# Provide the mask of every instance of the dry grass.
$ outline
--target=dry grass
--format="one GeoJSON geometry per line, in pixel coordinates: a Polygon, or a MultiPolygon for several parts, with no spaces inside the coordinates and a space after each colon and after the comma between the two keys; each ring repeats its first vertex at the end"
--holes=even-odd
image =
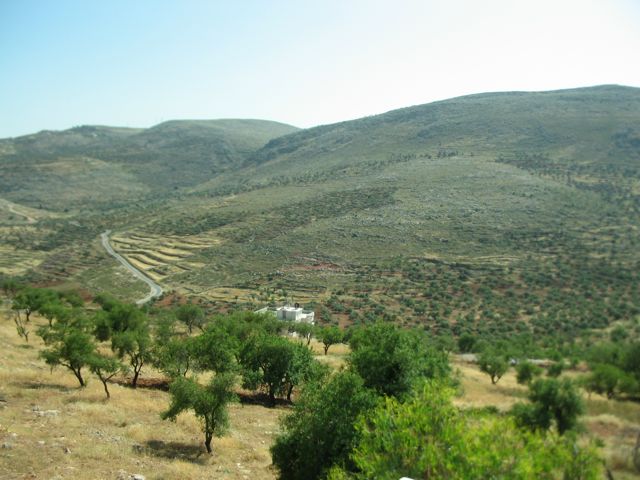
{"type": "Polygon", "coordinates": [[[141,389],[135,390],[115,384],[110,385],[112,400],[106,401],[100,381],[90,377],[88,388],[78,389],[76,379],[64,369],[51,371],[38,357],[39,339],[33,333],[28,346],[18,337],[10,320],[0,313],[0,396],[4,401],[0,402],[0,449],[0,479],[43,478],[64,478],[113,479],[122,471],[143,474],[148,479],[193,479],[216,478],[241,479],[268,479],[275,478],[268,449],[278,429],[278,419],[285,410],[281,408],[271,409],[260,406],[235,404],[230,407],[231,429],[227,437],[213,439],[213,456],[206,455],[202,444],[203,436],[196,418],[189,414],[180,415],[175,423],[161,420],[159,414],[168,407],[169,395],[159,390],[141,389]]]}
{"type": "MultiPolygon", "coordinates": [[[[51,372],[37,356],[41,341],[33,334],[28,346],[18,337],[10,319],[0,311],[0,400],[0,462],[0,480],[31,478],[117,478],[121,471],[144,474],[148,479],[275,479],[276,474],[271,465],[269,448],[278,430],[280,416],[288,410],[284,407],[272,409],[252,404],[235,404],[230,407],[231,430],[227,436],[214,439],[214,453],[211,457],[204,452],[200,427],[196,418],[190,414],[180,415],[175,423],[160,420],[159,414],[168,406],[169,398],[166,392],[148,389],[134,389],[111,383],[112,400],[106,401],[99,380],[91,377],[88,388],[79,389],[73,376],[62,368],[51,372]]],[[[594,396],[586,399],[587,407],[584,424],[589,434],[604,441],[603,454],[616,479],[638,478],[631,465],[631,453],[640,428],[640,404],[616,401],[594,396]]],[[[460,378],[463,393],[455,402],[463,408],[495,406],[504,411],[525,398],[526,388],[517,384],[512,369],[495,385],[474,365],[453,361],[460,378]]],[[[325,357],[322,344],[313,339],[311,346],[318,359],[337,369],[345,366],[349,348],[344,344],[333,345],[325,357]]],[[[147,370],[147,376],[155,374],[147,370]]]]}

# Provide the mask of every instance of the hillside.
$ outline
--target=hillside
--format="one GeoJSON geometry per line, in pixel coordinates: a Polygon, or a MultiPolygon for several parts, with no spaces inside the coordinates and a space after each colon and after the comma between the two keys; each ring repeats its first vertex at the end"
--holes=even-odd
{"type": "Polygon", "coordinates": [[[249,155],[273,138],[292,132],[295,128],[281,123],[256,120],[168,121],[147,129],[132,129],[95,126],[82,126],[59,132],[45,131],[32,135],[0,141],[0,196],[8,200],[34,207],[42,206],[47,210],[58,210],[93,207],[104,209],[148,197],[164,196],[167,192],[195,185],[232,167],[238,168],[249,155]]]}
{"type": "MultiPolygon", "coordinates": [[[[304,130],[273,138],[260,148],[242,150],[242,162],[217,162],[218,174],[191,178],[192,171],[180,169],[181,188],[176,195],[130,202],[108,212],[82,216],[79,227],[59,219],[43,220],[36,225],[18,227],[25,233],[6,238],[22,252],[31,251],[38,261],[23,263],[34,279],[78,282],[91,288],[108,288],[113,267],[93,239],[101,229],[112,228],[115,248],[168,289],[212,301],[244,302],[253,305],[287,296],[312,303],[344,324],[382,316],[445,335],[470,331],[488,335],[550,335],[549,341],[573,340],[578,333],[628,321],[640,311],[637,267],[640,262],[638,200],[640,193],[640,89],[605,86],[553,92],[480,94],[403,109],[368,118],[304,130]],[[61,264],[75,258],[73,269],[61,264]]],[[[131,152],[144,151],[145,140],[166,152],[193,148],[184,164],[200,164],[199,148],[175,131],[177,125],[170,123],[142,132],[119,132],[131,152]]],[[[148,193],[149,183],[170,186],[167,162],[157,169],[158,180],[141,180],[134,184],[148,193]]],[[[128,173],[145,164],[144,154],[129,154],[128,173]]],[[[118,165],[124,149],[104,155],[107,165],[118,165]]],[[[115,182],[108,187],[129,189],[129,184],[115,182]]],[[[21,195],[14,191],[4,195],[16,201],[21,195]]]]}

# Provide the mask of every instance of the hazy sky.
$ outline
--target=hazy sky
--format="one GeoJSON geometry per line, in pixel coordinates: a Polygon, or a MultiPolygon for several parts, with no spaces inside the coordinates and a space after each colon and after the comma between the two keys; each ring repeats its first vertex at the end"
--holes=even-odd
{"type": "Polygon", "coordinates": [[[82,124],[149,126],[165,120],[183,118],[255,118],[272,119],[304,127],[365,116],[397,108],[472,93],[509,90],[543,90],[611,83],[640,86],[640,0],[456,0],[438,1],[318,0],[266,1],[124,0],[92,1],[0,0],[0,138],[48,129],[63,129],[82,124]]]}

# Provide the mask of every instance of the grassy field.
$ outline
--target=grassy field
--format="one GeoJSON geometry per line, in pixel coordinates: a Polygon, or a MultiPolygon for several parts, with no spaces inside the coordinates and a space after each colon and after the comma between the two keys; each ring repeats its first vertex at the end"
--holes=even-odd
{"type": "MultiPolygon", "coordinates": [[[[184,479],[223,478],[243,480],[256,478],[269,479],[275,478],[268,449],[278,429],[278,419],[284,411],[282,407],[272,408],[249,404],[233,404],[230,408],[231,431],[228,436],[214,440],[214,456],[207,456],[202,445],[202,434],[197,420],[190,414],[182,414],[175,423],[160,420],[160,413],[168,407],[169,397],[166,392],[147,388],[134,389],[116,384],[109,386],[113,397],[107,402],[100,381],[92,377],[87,388],[78,389],[74,378],[62,369],[51,371],[38,356],[38,349],[42,346],[39,338],[32,334],[28,345],[17,336],[12,322],[3,311],[0,315],[0,461],[0,478],[4,480],[28,478],[120,478],[121,472],[143,474],[149,479],[184,479]]],[[[146,376],[159,376],[157,372],[146,368],[146,376]]]]}
{"type": "MultiPolygon", "coordinates": [[[[286,406],[268,408],[258,404],[238,403],[230,407],[231,430],[227,436],[213,440],[214,454],[209,457],[204,451],[199,424],[191,414],[182,414],[175,423],[160,420],[160,413],[169,406],[169,395],[164,391],[148,388],[130,389],[123,378],[109,386],[113,397],[108,402],[98,380],[92,377],[87,388],[79,389],[73,376],[62,368],[52,372],[37,355],[42,341],[33,333],[28,344],[18,337],[5,309],[0,314],[0,459],[0,479],[47,478],[117,478],[121,475],[139,473],[150,479],[191,479],[218,478],[241,479],[276,479],[268,450],[279,428],[279,418],[289,410],[286,406]]],[[[630,456],[640,425],[640,407],[637,403],[609,400],[595,395],[585,399],[588,411],[583,420],[587,434],[603,441],[602,455],[617,479],[639,478],[632,470],[630,456]]],[[[475,365],[453,360],[461,386],[457,404],[461,408],[495,407],[502,412],[526,397],[526,389],[516,383],[513,371],[508,372],[495,386],[475,365]]],[[[322,354],[322,345],[313,341],[311,346],[318,359],[337,369],[345,365],[348,346],[333,345],[326,356],[322,354]]],[[[161,378],[160,373],[145,367],[143,379],[161,378]]],[[[32,329],[44,320],[34,316],[32,329]]],[[[566,375],[575,376],[578,372],[570,371],[566,375]]]]}

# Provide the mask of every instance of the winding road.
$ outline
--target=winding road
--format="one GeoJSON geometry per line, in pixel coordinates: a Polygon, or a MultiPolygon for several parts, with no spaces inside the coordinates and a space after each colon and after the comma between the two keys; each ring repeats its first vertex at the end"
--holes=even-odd
{"type": "Polygon", "coordinates": [[[109,235],[112,231],[108,230],[100,235],[103,246],[108,253],[115,258],[128,270],[137,278],[144,282],[149,286],[150,290],[149,294],[135,302],[138,306],[146,303],[153,299],[162,295],[163,291],[162,287],[156,283],[141,271],[135,267],[121,255],[116,252],[110,244],[109,235]]]}

